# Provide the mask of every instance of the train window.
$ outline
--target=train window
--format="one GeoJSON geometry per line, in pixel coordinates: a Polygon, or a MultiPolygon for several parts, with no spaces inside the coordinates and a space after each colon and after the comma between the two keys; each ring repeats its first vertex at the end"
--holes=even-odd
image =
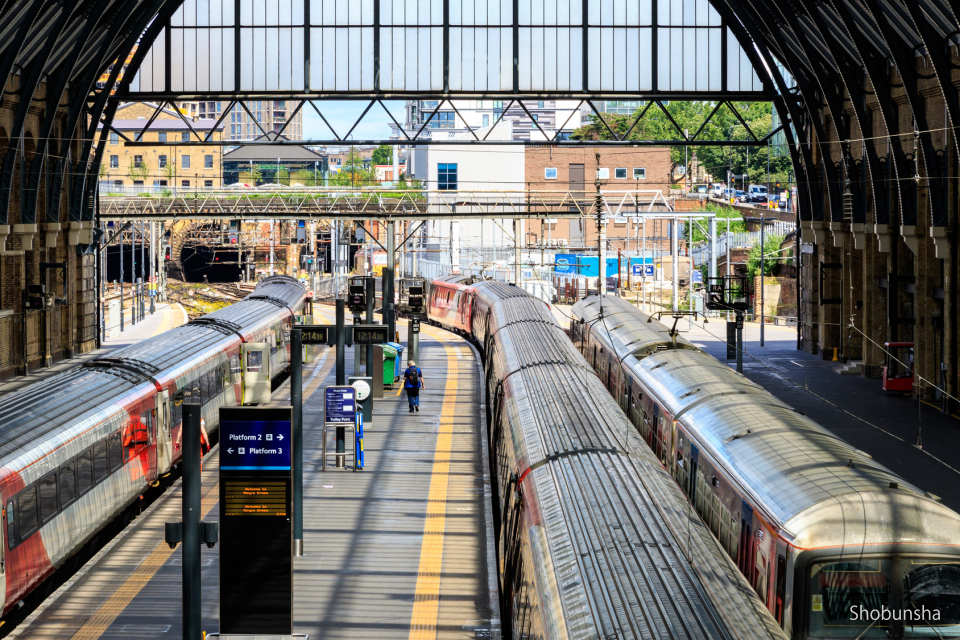
{"type": "Polygon", "coordinates": [[[200,390],[201,388],[200,397],[200,404],[204,405],[210,400],[211,396],[210,390],[210,386],[209,373],[203,373],[200,378],[200,390]]]}
{"type": "Polygon", "coordinates": [[[862,608],[869,611],[880,611],[890,606],[890,576],[892,572],[891,559],[875,559],[858,557],[844,560],[813,564],[810,572],[809,593],[813,601],[820,600],[820,607],[816,610],[808,606],[805,611],[809,616],[809,635],[820,637],[853,637],[858,634],[868,637],[888,637],[886,630],[891,622],[877,621],[869,634],[862,633],[869,623],[861,616],[852,619],[851,610],[862,608]]]}
{"type": "Polygon", "coordinates": [[[759,548],[756,551],[756,578],[754,587],[762,602],[766,605],[767,597],[767,561],[765,556],[759,548]]]}
{"type": "Polygon", "coordinates": [[[79,454],[77,458],[77,482],[78,494],[82,495],[92,487],[94,483],[93,466],[93,452],[91,448],[79,454]]]}
{"type": "Polygon", "coordinates": [[[182,405],[184,401],[184,395],[182,391],[175,394],[171,408],[171,426],[175,425],[181,422],[182,418],[182,405]]]}
{"type": "Polygon", "coordinates": [[[729,555],[735,563],[737,560],[737,551],[739,543],[740,529],[738,524],[733,520],[731,520],[727,550],[729,555]]]}
{"type": "Polygon", "coordinates": [[[115,470],[121,466],[123,462],[121,439],[119,433],[113,433],[109,438],[109,467],[111,471],[115,470]]]}
{"type": "Polygon", "coordinates": [[[247,360],[246,367],[247,372],[254,373],[259,373],[262,371],[263,359],[263,352],[259,351],[248,351],[246,355],[247,360]]]}
{"type": "Polygon", "coordinates": [[[107,443],[105,439],[93,446],[94,470],[94,481],[99,482],[105,478],[109,473],[107,457],[107,443]]]}
{"type": "Polygon", "coordinates": [[[231,377],[234,382],[239,382],[239,378],[241,374],[240,358],[239,355],[233,355],[230,359],[229,364],[231,377]]]}
{"type": "MultiPolygon", "coordinates": [[[[903,558],[900,565],[903,572],[903,587],[904,609],[940,611],[939,625],[957,625],[960,621],[960,608],[957,603],[957,594],[960,590],[960,565],[956,564],[956,558],[926,558],[903,558]]],[[[915,631],[918,636],[932,637],[932,629],[925,620],[915,626],[915,631]]]]}
{"type": "Polygon", "coordinates": [[[19,538],[21,541],[25,539],[39,528],[38,502],[37,499],[37,485],[35,484],[23,490],[18,494],[17,505],[17,512],[19,519],[19,538]]]}
{"type": "Polygon", "coordinates": [[[6,507],[6,527],[8,548],[12,549],[15,545],[16,538],[15,519],[15,506],[13,500],[8,500],[6,507]]]}
{"type": "Polygon", "coordinates": [[[76,462],[74,459],[61,466],[59,474],[59,497],[61,506],[66,507],[76,499],[77,495],[76,462]]]}
{"type": "Polygon", "coordinates": [[[39,498],[41,517],[41,522],[46,523],[55,516],[58,510],[57,489],[57,474],[55,471],[48,474],[41,479],[39,483],[39,498]]]}

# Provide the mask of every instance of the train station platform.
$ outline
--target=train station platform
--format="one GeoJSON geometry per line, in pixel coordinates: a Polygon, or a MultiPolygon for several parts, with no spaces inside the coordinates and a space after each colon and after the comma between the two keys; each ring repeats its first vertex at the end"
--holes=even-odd
{"type": "Polygon", "coordinates": [[[173,302],[157,302],[155,313],[147,313],[144,319],[134,324],[130,323],[132,309],[125,309],[125,324],[123,332],[106,338],[100,348],[75,357],[59,361],[49,367],[44,367],[31,370],[26,376],[18,376],[0,383],[0,397],[80,365],[87,361],[106,356],[112,351],[155,336],[186,323],[188,319],[186,312],[180,304],[173,302]]]}
{"type": "MultiPolygon", "coordinates": [[[[424,325],[421,334],[421,366],[425,379],[420,413],[409,414],[405,396],[397,387],[375,402],[373,423],[365,426],[365,469],[360,472],[331,468],[321,472],[320,445],[323,386],[334,383],[334,351],[326,349],[304,369],[304,556],[294,560],[294,630],[313,638],[499,638],[497,586],[483,405],[481,369],[471,346],[456,335],[424,325]]],[[[164,544],[163,522],[180,520],[181,497],[179,481],[25,620],[8,637],[28,639],[160,639],[181,637],[181,552],[164,544]]],[[[203,630],[214,633],[219,629],[219,550],[202,547],[203,630]]],[[[205,521],[218,520],[218,447],[203,462],[202,510],[205,521]]],[[[289,398],[288,382],[273,399],[289,398]]],[[[347,349],[347,374],[352,372],[353,353],[347,349]]],[[[406,343],[405,322],[397,324],[406,343]]]]}

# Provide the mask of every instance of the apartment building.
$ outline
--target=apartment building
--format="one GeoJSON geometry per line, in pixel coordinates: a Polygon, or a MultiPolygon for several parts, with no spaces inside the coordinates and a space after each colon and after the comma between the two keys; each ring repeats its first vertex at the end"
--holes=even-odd
{"type": "Polygon", "coordinates": [[[135,140],[157,109],[157,105],[149,103],[125,103],[118,108],[110,129],[105,133],[101,124],[98,128],[97,143],[103,135],[107,136],[100,177],[102,194],[113,193],[127,194],[148,191],[152,192],[177,189],[218,188],[222,186],[223,153],[220,145],[198,146],[193,144],[181,146],[172,143],[196,140],[190,128],[203,133],[213,130],[213,141],[222,141],[224,125],[214,128],[216,120],[195,118],[187,125],[181,116],[171,109],[162,109],[140,140],[147,142],[157,142],[156,146],[129,146],[120,134],[131,140],[135,140]]]}
{"type": "Polygon", "coordinates": [[[422,129],[420,136],[436,139],[455,139],[464,134],[472,137],[467,128],[476,131],[489,128],[499,121],[512,124],[513,139],[518,141],[541,140],[552,138],[559,129],[561,139],[567,138],[572,131],[581,126],[582,114],[577,100],[548,100],[515,102],[499,100],[455,100],[442,102],[427,100],[414,100],[406,102],[404,128],[408,136],[413,137],[422,129]]]}
{"type": "MultiPolygon", "coordinates": [[[[267,133],[281,134],[286,138],[292,140],[303,140],[303,121],[302,110],[295,113],[297,102],[287,100],[250,100],[245,102],[247,109],[238,104],[234,105],[230,112],[223,120],[225,140],[251,141],[267,133]]],[[[193,117],[217,120],[221,117],[224,108],[229,108],[230,102],[212,101],[194,101],[192,102],[178,102],[178,107],[185,113],[193,117]]]]}

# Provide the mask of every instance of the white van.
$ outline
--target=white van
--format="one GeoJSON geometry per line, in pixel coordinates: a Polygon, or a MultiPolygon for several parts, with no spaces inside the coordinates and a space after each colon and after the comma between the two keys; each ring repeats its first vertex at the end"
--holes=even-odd
{"type": "Polygon", "coordinates": [[[768,199],[767,187],[763,185],[750,184],[747,192],[750,202],[759,203],[766,203],[768,199]]]}

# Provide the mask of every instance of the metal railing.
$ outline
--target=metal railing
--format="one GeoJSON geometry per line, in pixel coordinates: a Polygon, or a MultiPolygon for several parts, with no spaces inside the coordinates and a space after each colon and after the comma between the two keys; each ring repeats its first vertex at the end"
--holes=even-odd
{"type": "MultiPolygon", "coordinates": [[[[724,256],[728,249],[745,248],[751,248],[760,242],[761,232],[736,232],[717,236],[716,245],[717,256],[724,256]]],[[[796,223],[787,221],[779,221],[768,224],[765,232],[767,239],[773,236],[785,236],[792,232],[796,229],[796,223]]],[[[710,248],[708,242],[694,247],[692,253],[696,263],[700,264],[709,259],[710,248]]],[[[718,221],[718,227],[722,226],[722,221],[718,221]]]]}

